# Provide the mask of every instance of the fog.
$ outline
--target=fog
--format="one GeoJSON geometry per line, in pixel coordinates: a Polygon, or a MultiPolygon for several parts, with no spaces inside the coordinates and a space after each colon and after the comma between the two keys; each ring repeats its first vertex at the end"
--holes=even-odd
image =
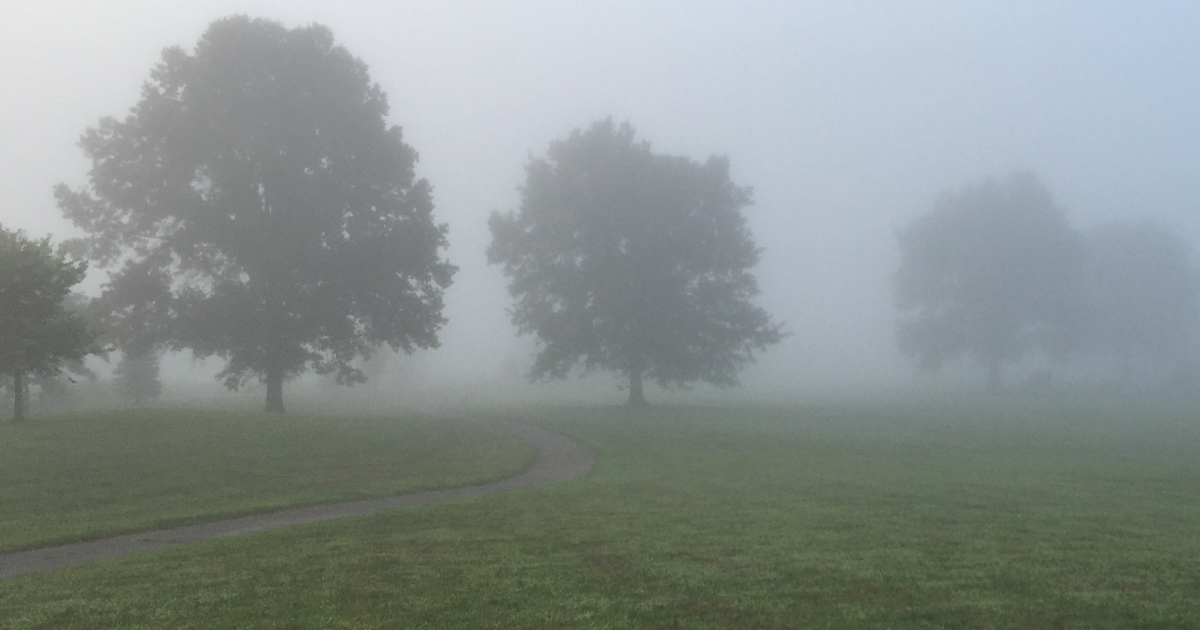
{"type": "MultiPolygon", "coordinates": [[[[771,2],[424,2],[44,2],[7,0],[0,34],[0,224],[59,239],[78,234],[56,209],[51,186],[84,184],[88,165],[75,141],[103,116],[125,116],[164,46],[191,48],[210,22],[235,12],[274,19],[291,28],[314,22],[330,26],[338,42],[363,61],[391,99],[391,117],[420,155],[417,171],[434,185],[437,218],[450,224],[448,259],[461,268],[447,294],[441,348],[394,360],[377,381],[422,381],[451,389],[511,385],[520,393],[544,388],[516,378],[530,363],[532,340],[517,338],[505,311],[510,302],[500,270],[486,264],[489,212],[515,208],[526,162],[572,130],[607,116],[632,123],[657,152],[692,156],[727,155],[735,182],[753,187],[755,203],[746,213],[763,257],[757,271],[761,305],[793,333],[742,375],[746,394],[907,391],[961,381],[953,370],[923,376],[896,350],[892,276],[898,264],[897,229],[930,210],[940,193],[1018,169],[1035,172],[1081,230],[1112,221],[1154,220],[1194,246],[1200,239],[1200,116],[1200,6],[1184,3],[771,2]]],[[[212,367],[177,360],[164,368],[166,385],[195,377],[219,393],[212,367]]],[[[106,278],[94,272],[86,289],[94,293],[106,278]]]]}

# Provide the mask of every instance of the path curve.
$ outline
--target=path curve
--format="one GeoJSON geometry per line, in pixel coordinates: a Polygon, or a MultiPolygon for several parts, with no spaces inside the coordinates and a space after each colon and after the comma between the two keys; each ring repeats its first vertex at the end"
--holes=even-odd
{"type": "Polygon", "coordinates": [[[194,542],[276,529],[290,526],[372,514],[461,498],[499,493],[574,480],[585,476],[594,464],[594,453],[569,438],[528,424],[512,422],[487,422],[490,426],[511,434],[535,446],[537,454],[532,467],[521,474],[494,483],[365,500],[295,509],[109,538],[0,555],[0,580],[147,551],[194,542]]]}

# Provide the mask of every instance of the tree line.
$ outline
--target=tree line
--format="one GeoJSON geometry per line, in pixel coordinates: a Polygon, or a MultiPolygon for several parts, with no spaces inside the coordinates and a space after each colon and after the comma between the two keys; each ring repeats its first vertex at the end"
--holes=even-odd
{"type": "MultiPolygon", "coordinates": [[[[276,22],[236,15],[212,23],[191,51],[167,47],[125,118],[106,117],[84,132],[79,144],[91,165],[85,185],[55,187],[58,209],[86,235],[59,245],[0,228],[0,379],[12,393],[16,419],[22,418],[30,379],[45,392],[60,389],[59,374],[88,378],[85,355],[118,351],[122,357],[114,372],[118,392],[136,402],[159,396],[158,357],[174,350],[225,360],[218,378],[231,390],[261,381],[267,412],[284,412],[284,383],[310,370],[348,386],[367,380],[361,365],[384,346],[402,352],[438,347],[444,296],[457,268],[446,259],[447,225],[434,220],[433,186],[416,175],[417,152],[388,120],[389,100],[366,67],[319,25],[288,29],[276,22]],[[91,265],[109,272],[101,294],[92,300],[71,292],[91,265]]],[[[604,119],[571,133],[528,162],[517,208],[491,214],[488,259],[508,277],[512,324],[538,341],[531,378],[562,378],[575,371],[606,370],[623,376],[630,405],[645,404],[644,384],[736,386],[739,372],[787,334],[755,301],[759,289],[751,271],[760,258],[742,212],[754,200],[751,188],[733,182],[726,157],[701,160],[658,153],[629,126],[604,119]]],[[[1153,223],[1114,223],[1079,232],[1034,174],[1018,173],[942,195],[929,213],[899,230],[900,264],[894,277],[899,351],[929,371],[958,360],[980,365],[992,390],[1001,388],[1004,370],[1038,354],[1062,362],[1089,356],[1110,362],[1127,383],[1148,365],[1169,366],[1178,378],[1192,366],[1200,316],[1200,289],[1184,241],[1153,223]]]]}
{"type": "Polygon", "coordinates": [[[1149,221],[1117,221],[1082,230],[1073,227],[1044,184],[1032,173],[1016,172],[1001,180],[991,180],[941,195],[930,212],[899,230],[900,264],[894,278],[898,319],[897,338],[900,351],[924,369],[937,370],[948,361],[970,361],[987,373],[987,388],[994,392],[1002,387],[1003,371],[1038,355],[1062,365],[1088,360],[1109,367],[1103,381],[1127,389],[1193,385],[1200,334],[1200,279],[1191,261],[1189,245],[1171,230],[1149,221]]]}
{"type": "MultiPolygon", "coordinates": [[[[347,386],[367,380],[360,365],[383,346],[404,352],[437,347],[443,316],[443,294],[457,270],[445,257],[447,226],[434,220],[433,187],[416,173],[417,151],[404,141],[401,127],[388,124],[388,96],[369,76],[366,64],[341,47],[323,25],[289,29],[276,22],[237,15],[211,23],[192,51],[168,47],[142,87],[140,100],[124,118],[107,117],[85,132],[79,144],[91,164],[86,185],[55,187],[58,208],[85,236],[59,246],[7,230],[0,232],[0,367],[14,383],[16,419],[22,418],[26,375],[50,379],[92,352],[120,351],[117,387],[133,400],[158,396],[158,357],[169,350],[225,360],[218,378],[232,390],[256,380],[266,385],[265,411],[284,412],[284,382],[310,370],[347,386]],[[83,279],[89,263],[107,271],[109,279],[96,299],[70,298],[70,289],[83,279]]],[[[697,382],[735,386],[738,371],[783,336],[782,327],[752,301],[759,291],[750,270],[760,258],[742,216],[752,191],[733,182],[724,157],[699,161],[656,153],[627,126],[604,119],[551,145],[545,157],[530,161],[518,209],[492,215],[489,262],[502,266],[511,283],[513,324],[539,341],[533,378],[562,378],[574,369],[615,371],[627,379],[630,404],[644,404],[643,380],[674,386],[697,382]]]]}

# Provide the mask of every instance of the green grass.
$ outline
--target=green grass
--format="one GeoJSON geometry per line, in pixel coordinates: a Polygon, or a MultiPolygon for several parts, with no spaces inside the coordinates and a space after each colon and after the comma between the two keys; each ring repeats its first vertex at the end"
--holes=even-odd
{"type": "Polygon", "coordinates": [[[0,424],[0,552],[23,549],[300,506],[375,497],[505,478],[529,466],[534,455],[533,448],[513,438],[495,434],[481,427],[412,416],[386,419],[349,419],[199,411],[145,410],[38,418],[24,425],[0,424]]]}
{"type": "Polygon", "coordinates": [[[1200,621],[1200,418],[1193,410],[1147,405],[1028,404],[1006,406],[963,404],[922,408],[656,409],[634,415],[620,410],[564,410],[539,414],[540,422],[592,444],[602,456],[587,480],[362,518],[202,543],[0,583],[0,628],[963,628],[1198,628],[1200,621]]]}

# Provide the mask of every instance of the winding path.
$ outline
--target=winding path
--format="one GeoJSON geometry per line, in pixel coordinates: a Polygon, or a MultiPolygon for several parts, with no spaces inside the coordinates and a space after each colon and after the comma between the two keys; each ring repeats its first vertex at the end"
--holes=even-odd
{"type": "Polygon", "coordinates": [[[290,526],[372,514],[465,497],[499,493],[582,478],[592,469],[594,454],[567,437],[523,423],[496,422],[489,425],[507,432],[533,445],[538,450],[534,464],[525,472],[499,482],[412,494],[303,508],[212,522],[0,555],[0,580],[147,551],[199,541],[270,530],[290,526]]]}

